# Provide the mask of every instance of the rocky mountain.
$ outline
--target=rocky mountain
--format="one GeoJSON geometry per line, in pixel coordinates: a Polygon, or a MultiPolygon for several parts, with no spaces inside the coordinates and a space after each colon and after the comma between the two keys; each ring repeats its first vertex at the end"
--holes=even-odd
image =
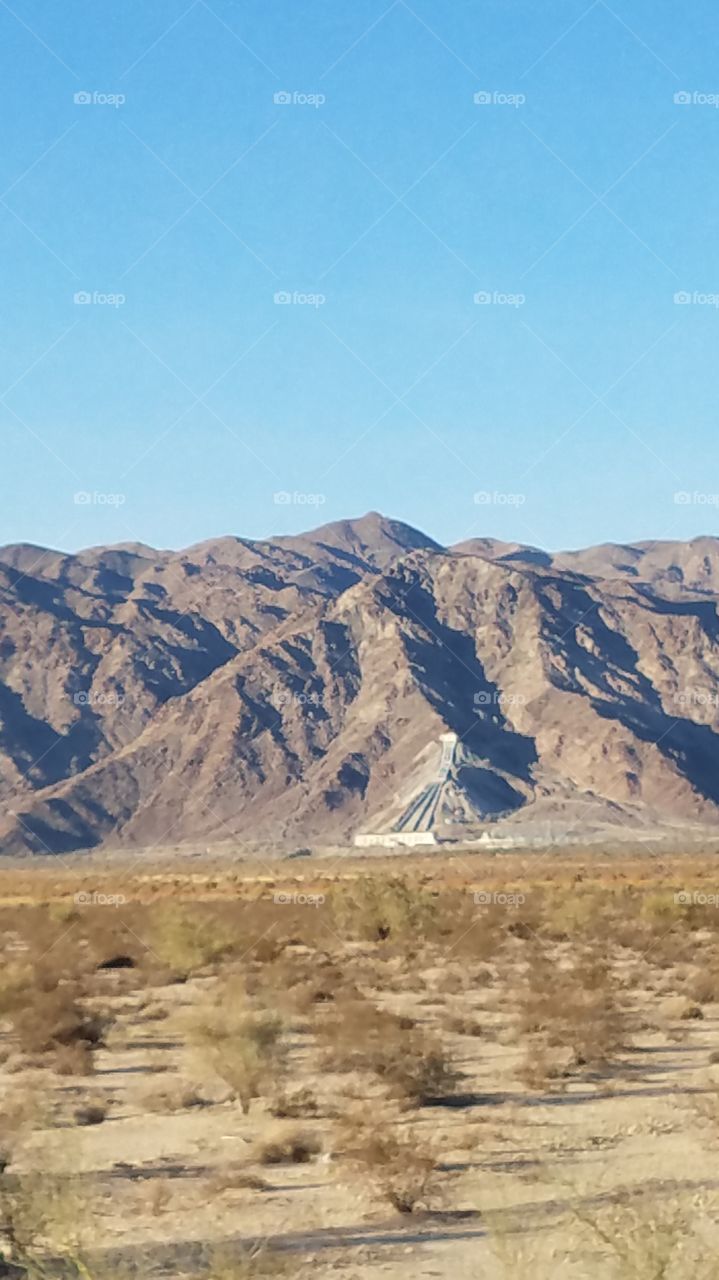
{"type": "Polygon", "coordinates": [[[438,734],[452,730],[461,742],[458,782],[464,798],[463,832],[548,817],[578,821],[589,811],[625,825],[658,822],[716,822],[719,807],[719,539],[613,545],[556,554],[484,538],[446,549],[408,525],[375,514],[268,541],[221,537],[178,552],[133,545],[93,548],[72,556],[23,545],[0,548],[0,853],[63,852],[100,845],[145,847],[199,841],[344,842],[358,829],[388,829],[435,766],[438,734]]]}

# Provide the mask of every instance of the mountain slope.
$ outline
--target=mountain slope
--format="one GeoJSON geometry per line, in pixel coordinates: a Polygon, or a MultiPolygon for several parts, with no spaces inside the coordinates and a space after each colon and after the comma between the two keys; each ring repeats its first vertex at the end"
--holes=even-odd
{"type": "Polygon", "coordinates": [[[599,549],[556,556],[486,540],[447,551],[408,526],[373,515],[290,538],[254,541],[224,537],[177,553],[143,548],[98,548],[71,557],[19,547],[0,551],[0,780],[4,802],[0,852],[63,851],[104,843],[145,846],[170,840],[347,840],[358,828],[389,827],[436,765],[436,737],[450,729],[461,739],[461,790],[472,823],[529,818],[580,802],[622,820],[713,821],[719,814],[719,621],[713,584],[716,540],[599,549]]]}

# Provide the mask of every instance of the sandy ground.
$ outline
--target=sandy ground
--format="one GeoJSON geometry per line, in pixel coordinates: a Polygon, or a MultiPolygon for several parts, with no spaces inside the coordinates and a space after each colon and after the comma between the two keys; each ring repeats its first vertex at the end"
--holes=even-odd
{"type": "MultiPolygon", "coordinates": [[[[704,1260],[719,1245],[716,1146],[719,1133],[719,1066],[709,1060],[719,1048],[719,1004],[707,999],[690,1017],[685,993],[702,967],[702,955],[655,968],[649,958],[628,974],[622,993],[633,1022],[631,1040],[602,1071],[585,1070],[531,1089],[522,1079],[528,1044],[516,1032],[516,981],[524,961],[524,939],[511,936],[501,957],[478,967],[449,952],[409,967],[374,943],[348,942],[328,926],[322,945],[339,957],[364,994],[380,1007],[414,1019],[421,1030],[440,1037],[462,1078],[455,1094],[397,1113],[397,1122],[438,1154],[436,1188],[415,1214],[399,1214],[346,1159],[337,1136],[344,1119],[369,1107],[383,1123],[384,1090],[362,1072],[324,1069],[312,1029],[302,1017],[288,1019],[285,1088],[311,1090],[320,1103],[320,1116],[281,1121],[270,1114],[268,1097],[257,1098],[246,1115],[224,1081],[210,1071],[184,1033],[190,1019],[210,1002],[221,975],[212,965],[186,981],[135,987],[124,972],[103,973],[92,998],[112,1009],[114,1021],[91,1076],[69,1076],[17,1060],[11,1028],[4,1024],[5,1065],[0,1070],[0,1096],[11,1100],[20,1088],[34,1096],[39,1111],[14,1152],[12,1173],[57,1172],[80,1188],[88,1219],[81,1228],[88,1251],[118,1251],[126,1263],[141,1259],[139,1274],[198,1274],[209,1243],[268,1240],[314,1272],[372,1280],[374,1276],[459,1278],[660,1276],[665,1273],[617,1261],[602,1235],[607,1229],[650,1241],[665,1221],[679,1222],[693,1242],[670,1276],[704,1275],[689,1260],[700,1244],[704,1260]],[[269,1137],[296,1127],[316,1137],[319,1150],[307,1163],[263,1164],[258,1152],[269,1137]],[[77,1112],[95,1101],[106,1112],[101,1123],[77,1124],[77,1112]],[[464,1022],[479,1034],[453,1030],[464,1022]]],[[[606,872],[650,882],[656,870],[643,861],[606,872]]],[[[432,876],[448,881],[468,875],[460,865],[432,863],[432,876]]],[[[26,898],[25,870],[5,886],[5,902],[26,898]]],[[[222,881],[201,878],[205,891],[228,893],[222,881]]],[[[307,947],[291,942],[285,954],[306,957],[307,947]]],[[[662,875],[682,879],[685,870],[662,867],[662,875]]],[[[499,876],[511,884],[518,866],[499,876]]],[[[571,862],[556,874],[578,874],[571,862]]]]}

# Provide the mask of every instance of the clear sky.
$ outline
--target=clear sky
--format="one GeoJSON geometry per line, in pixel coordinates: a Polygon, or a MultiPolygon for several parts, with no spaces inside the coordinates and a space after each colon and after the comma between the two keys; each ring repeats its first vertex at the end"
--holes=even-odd
{"type": "Polygon", "coordinates": [[[559,548],[603,541],[718,533],[717,354],[719,347],[719,12],[715,0],[597,0],[302,0],[0,0],[3,143],[0,154],[3,334],[0,356],[0,423],[3,434],[0,542],[29,541],[66,548],[132,539],[173,547],[226,533],[265,537],[376,509],[418,525],[443,542],[487,534],[559,548]]]}

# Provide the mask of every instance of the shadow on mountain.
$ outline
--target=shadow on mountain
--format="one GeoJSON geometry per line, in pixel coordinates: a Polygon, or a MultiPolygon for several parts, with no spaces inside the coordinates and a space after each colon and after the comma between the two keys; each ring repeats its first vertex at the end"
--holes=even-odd
{"type": "Polygon", "coordinates": [[[96,718],[84,708],[81,717],[73,723],[65,734],[58,733],[50,724],[32,715],[27,711],[19,694],[0,682],[0,747],[12,760],[17,769],[35,786],[47,786],[87,767],[103,738],[96,718]]]}
{"type": "Polygon", "coordinates": [[[187,638],[189,643],[185,646],[169,640],[164,635],[159,641],[163,654],[172,659],[171,663],[158,664],[156,660],[145,662],[137,655],[135,662],[137,669],[143,673],[144,682],[162,704],[171,697],[184,694],[237,655],[238,651],[213,624],[204,619],[192,617],[175,610],[163,610],[153,602],[149,607],[145,606],[138,611],[145,619],[158,621],[187,638]]]}
{"type": "MultiPolygon", "coordinates": [[[[704,798],[719,804],[719,736],[710,726],[699,724],[685,717],[667,713],[653,684],[639,668],[639,654],[621,634],[611,628],[598,614],[596,601],[578,584],[565,581],[560,585],[563,596],[561,614],[555,621],[564,631],[552,637],[555,648],[561,650],[573,674],[554,683],[589,699],[593,708],[603,719],[616,721],[642,741],[655,746],[704,798]],[[578,643],[574,627],[580,623],[590,633],[593,651],[578,643]],[[617,690],[611,677],[635,688],[635,695],[617,690]],[[598,690],[595,695],[587,689],[586,682],[598,690]],[[576,671],[581,674],[586,684],[577,679],[576,671]]],[[[719,635],[719,626],[714,604],[701,602],[671,604],[654,598],[649,605],[656,612],[695,615],[712,639],[719,635]]],[[[553,615],[556,608],[545,601],[553,615]]]]}
{"type": "Polygon", "coordinates": [[[526,796],[512,786],[504,777],[484,768],[463,764],[455,772],[457,784],[466,794],[476,812],[483,817],[495,819],[519,808],[526,803],[526,796]]]}
{"type": "Polygon", "coordinates": [[[534,741],[511,728],[501,710],[501,698],[499,688],[488,679],[482,663],[477,657],[471,636],[456,630],[439,620],[434,599],[425,588],[416,583],[411,590],[412,604],[404,597],[401,605],[422,627],[425,633],[405,632],[404,639],[405,652],[426,698],[452,731],[457,733],[466,749],[480,759],[527,782],[531,779],[531,768],[538,761],[534,741]]]}
{"type": "Polygon", "coordinates": [[[551,567],[552,563],[552,556],[548,553],[542,550],[535,548],[521,548],[523,549],[508,553],[497,558],[499,564],[505,564],[522,563],[540,567],[551,567]]]}
{"type": "MultiPolygon", "coordinates": [[[[17,820],[24,842],[36,853],[64,854],[83,849],[89,849],[101,843],[103,827],[84,821],[67,802],[59,799],[50,799],[43,810],[33,813],[20,813],[17,820]]],[[[92,805],[93,817],[102,813],[107,821],[108,815],[97,806],[92,805]]]]}

